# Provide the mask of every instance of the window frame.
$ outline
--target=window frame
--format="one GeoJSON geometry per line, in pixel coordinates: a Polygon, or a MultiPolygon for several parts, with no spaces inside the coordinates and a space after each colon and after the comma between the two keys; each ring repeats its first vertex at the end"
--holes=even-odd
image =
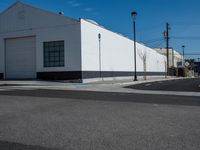
{"type": "Polygon", "coordinates": [[[61,67],[65,67],[65,44],[64,40],[59,40],[57,41],[47,41],[43,42],[43,66],[44,68],[61,67]]]}

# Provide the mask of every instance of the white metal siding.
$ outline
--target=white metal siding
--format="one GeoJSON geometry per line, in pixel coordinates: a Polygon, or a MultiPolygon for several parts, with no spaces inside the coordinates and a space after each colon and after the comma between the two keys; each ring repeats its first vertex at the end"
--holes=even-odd
{"type": "Polygon", "coordinates": [[[6,45],[6,69],[6,79],[35,79],[36,77],[36,60],[35,55],[36,57],[35,42],[35,37],[24,37],[22,38],[6,39],[5,43],[6,45]]]}
{"type": "MultiPolygon", "coordinates": [[[[133,51],[134,49],[134,45],[133,41],[127,38],[108,30],[104,28],[89,22],[87,20],[81,19],[81,33],[82,55],[82,71],[99,71],[100,66],[101,64],[101,71],[120,71],[129,72],[134,71],[134,55],[133,51]],[[100,44],[101,48],[101,60],[99,54],[99,44],[100,44]],[[99,32],[101,35],[101,42],[99,43],[98,38],[99,32]]],[[[165,72],[165,65],[166,57],[158,53],[154,50],[139,43],[135,43],[137,44],[137,51],[136,55],[137,61],[137,72],[144,72],[144,55],[146,58],[146,72],[165,72]]]]}
{"type": "Polygon", "coordinates": [[[5,48],[4,39],[10,39],[16,37],[26,37],[30,36],[35,35],[36,39],[36,72],[53,72],[76,71],[81,71],[81,48],[80,25],[80,21],[61,15],[56,14],[24,4],[19,2],[0,14],[0,73],[5,73],[5,63],[4,52],[5,48]],[[44,67],[43,62],[43,42],[50,41],[58,41],[63,39],[65,42],[65,67],[44,67]]]}

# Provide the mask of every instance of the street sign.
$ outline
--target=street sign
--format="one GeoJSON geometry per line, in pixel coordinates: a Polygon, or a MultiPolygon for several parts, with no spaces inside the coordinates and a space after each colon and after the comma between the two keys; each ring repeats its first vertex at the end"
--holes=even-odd
{"type": "Polygon", "coordinates": [[[185,66],[188,67],[190,66],[190,63],[189,62],[185,62],[185,66]]]}

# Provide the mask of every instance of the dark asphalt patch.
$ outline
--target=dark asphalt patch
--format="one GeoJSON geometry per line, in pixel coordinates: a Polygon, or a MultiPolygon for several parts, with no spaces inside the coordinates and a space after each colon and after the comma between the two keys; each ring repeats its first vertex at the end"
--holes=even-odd
{"type": "Polygon", "coordinates": [[[122,93],[102,92],[84,91],[80,91],[60,90],[16,90],[14,91],[0,91],[0,95],[17,96],[23,96],[38,97],[53,98],[72,99],[84,100],[101,101],[125,102],[144,103],[160,104],[179,105],[200,106],[200,101],[199,97],[174,96],[166,95],[152,95],[144,94],[126,93],[122,93]]]}
{"type": "MultiPolygon", "coordinates": [[[[0,87],[10,87],[14,86],[18,87],[23,86],[39,86],[35,84],[0,84],[0,87]]],[[[42,86],[46,86],[44,85],[39,85],[42,86]]]]}
{"type": "Polygon", "coordinates": [[[4,141],[0,141],[0,149],[3,150],[57,150],[57,149],[43,148],[45,147],[35,146],[27,145],[16,143],[4,141]]]}
{"type": "Polygon", "coordinates": [[[200,92],[200,86],[199,88],[200,83],[200,79],[199,78],[196,78],[192,79],[187,79],[171,80],[165,81],[159,82],[161,81],[156,82],[152,82],[140,84],[128,86],[124,88],[129,88],[141,90],[148,90],[165,91],[172,91],[189,92],[200,92]]]}
{"type": "Polygon", "coordinates": [[[25,84],[0,84],[0,87],[11,86],[28,86],[25,84]]]}

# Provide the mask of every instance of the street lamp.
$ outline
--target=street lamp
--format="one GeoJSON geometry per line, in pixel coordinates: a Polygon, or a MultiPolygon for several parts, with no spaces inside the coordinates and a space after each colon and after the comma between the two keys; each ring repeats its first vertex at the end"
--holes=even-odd
{"type": "Polygon", "coordinates": [[[134,77],[134,81],[137,81],[137,70],[136,66],[137,68],[136,61],[136,20],[137,12],[133,11],[131,14],[131,15],[133,22],[133,26],[134,40],[134,62],[135,68],[134,77]]]}
{"type": "Polygon", "coordinates": [[[183,54],[182,66],[184,66],[184,55],[185,51],[184,53],[185,49],[185,45],[182,45],[182,56],[183,54]]]}
{"type": "Polygon", "coordinates": [[[100,78],[102,78],[102,74],[101,61],[101,34],[99,32],[98,36],[99,44],[99,70],[100,76],[99,74],[100,78]]]}

